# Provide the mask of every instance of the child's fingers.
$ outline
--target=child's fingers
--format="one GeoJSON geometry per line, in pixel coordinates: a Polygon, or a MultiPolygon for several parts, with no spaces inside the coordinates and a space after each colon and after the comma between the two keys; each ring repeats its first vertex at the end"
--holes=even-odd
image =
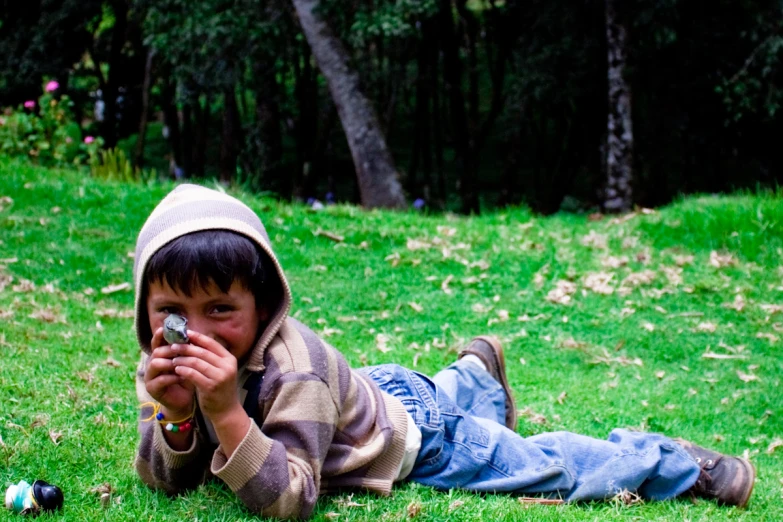
{"type": "MultiPolygon", "coordinates": [[[[174,371],[177,372],[177,369],[183,367],[187,367],[192,369],[203,375],[213,381],[222,381],[225,373],[223,370],[198,357],[178,356],[172,360],[174,367],[174,371]]],[[[210,355],[214,357],[214,353],[210,355]]]]}
{"type": "Polygon", "coordinates": [[[162,374],[146,382],[146,387],[147,391],[153,398],[157,397],[161,397],[169,386],[181,383],[181,377],[174,373],[168,373],[166,374],[162,374]]]}
{"type": "Polygon", "coordinates": [[[187,333],[191,344],[196,345],[208,350],[221,358],[230,355],[230,352],[217,341],[206,335],[188,329],[187,333]]]}
{"type": "Polygon", "coordinates": [[[211,389],[214,381],[192,367],[184,365],[182,365],[175,368],[176,375],[191,383],[199,390],[204,390],[211,389]]]}
{"type": "Polygon", "coordinates": [[[163,334],[163,328],[159,327],[153,334],[150,344],[152,350],[164,345],[168,345],[168,342],[164,339],[163,334]]]}
{"type": "Polygon", "coordinates": [[[223,358],[211,351],[202,347],[190,344],[176,344],[171,346],[174,357],[180,357],[187,356],[201,359],[213,366],[219,366],[223,365],[223,358]]]}
{"type": "Polygon", "coordinates": [[[158,357],[154,357],[149,359],[145,373],[145,382],[148,382],[163,374],[171,374],[174,370],[174,363],[172,362],[172,358],[158,357]]]}
{"type": "Polygon", "coordinates": [[[165,345],[158,347],[153,350],[150,355],[150,359],[165,358],[169,359],[175,357],[177,354],[170,345],[165,345]]]}

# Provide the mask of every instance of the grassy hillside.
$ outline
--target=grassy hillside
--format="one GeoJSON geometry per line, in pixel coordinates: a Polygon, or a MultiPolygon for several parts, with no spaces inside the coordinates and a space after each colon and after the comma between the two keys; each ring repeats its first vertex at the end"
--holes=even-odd
{"type": "MultiPolygon", "coordinates": [[[[456,350],[474,335],[491,333],[505,341],[509,376],[522,414],[517,431],[525,435],[564,429],[603,438],[615,427],[630,427],[684,437],[727,453],[749,455],[760,473],[749,510],[723,509],[710,502],[679,501],[625,505],[617,501],[568,506],[523,506],[513,496],[436,492],[412,484],[401,485],[389,499],[360,493],[322,498],[317,507],[317,520],[553,520],[782,520],[783,457],[780,394],[783,336],[783,197],[779,194],[689,198],[659,211],[591,221],[582,216],[537,217],[520,208],[471,218],[367,211],[339,205],[318,212],[238,193],[263,219],[294,290],[294,315],[322,334],[355,365],[397,362],[431,374],[455,359],[456,350]],[[321,232],[343,237],[339,243],[321,232]]],[[[62,486],[67,500],[63,513],[39,520],[242,520],[253,519],[221,482],[211,483],[175,500],[145,488],[134,474],[137,405],[132,382],[138,351],[132,329],[132,291],[118,286],[132,281],[132,253],[137,233],[150,210],[173,187],[102,183],[76,171],[49,171],[0,158],[0,422],[0,486],[42,478],[62,486]],[[99,497],[109,490],[111,501],[103,508],[99,497]]],[[[0,510],[0,520],[19,519],[0,510]]]]}

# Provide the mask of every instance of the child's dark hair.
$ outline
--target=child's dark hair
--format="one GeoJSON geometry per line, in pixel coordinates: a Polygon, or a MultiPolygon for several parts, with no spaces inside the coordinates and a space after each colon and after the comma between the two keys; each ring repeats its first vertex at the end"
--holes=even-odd
{"type": "Polygon", "coordinates": [[[271,308],[279,304],[282,294],[281,284],[274,266],[270,259],[249,239],[241,234],[225,230],[205,230],[184,235],[170,242],[158,250],[148,262],[145,272],[145,295],[149,284],[155,282],[168,284],[172,288],[190,297],[195,288],[207,288],[212,281],[224,292],[227,292],[235,281],[254,294],[257,307],[265,305],[271,308]]]}

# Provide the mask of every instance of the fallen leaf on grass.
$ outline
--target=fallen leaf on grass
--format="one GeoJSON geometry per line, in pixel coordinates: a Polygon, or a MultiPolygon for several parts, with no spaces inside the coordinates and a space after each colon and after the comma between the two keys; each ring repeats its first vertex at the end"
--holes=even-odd
{"type": "Polygon", "coordinates": [[[95,310],[94,314],[100,317],[113,318],[134,318],[134,311],[129,309],[120,311],[120,310],[113,308],[103,309],[95,310]]]}
{"type": "Polygon", "coordinates": [[[451,512],[462,507],[465,503],[464,501],[460,500],[455,500],[450,504],[448,508],[449,512],[451,512]]]}
{"type": "Polygon", "coordinates": [[[717,327],[718,326],[714,323],[710,322],[701,322],[696,326],[696,330],[702,332],[707,332],[711,333],[716,331],[717,327]]]}
{"type": "Polygon", "coordinates": [[[36,287],[33,282],[28,280],[22,279],[18,285],[14,285],[12,288],[13,291],[19,293],[25,293],[34,291],[36,287]]]}
{"type": "Polygon", "coordinates": [[[344,236],[330,232],[320,229],[319,229],[312,233],[316,236],[322,236],[333,241],[340,243],[344,241],[344,236]]]}
{"type": "Polygon", "coordinates": [[[51,441],[52,441],[54,445],[59,445],[63,436],[62,432],[57,431],[53,430],[49,430],[49,437],[51,441]]]}
{"type": "Polygon", "coordinates": [[[562,405],[567,397],[567,393],[564,391],[557,397],[556,402],[557,400],[558,404],[562,405]]]}
{"type": "Polygon", "coordinates": [[[640,326],[644,329],[650,332],[656,331],[655,330],[655,325],[649,322],[645,322],[640,326]]]}
{"type": "Polygon", "coordinates": [[[638,357],[631,359],[624,355],[612,357],[604,347],[602,355],[595,355],[593,359],[588,363],[593,364],[605,364],[609,365],[614,364],[619,364],[622,366],[636,365],[634,366],[643,366],[643,361],[638,357]]]}
{"type": "Polygon", "coordinates": [[[110,294],[122,291],[126,291],[131,289],[131,283],[125,282],[120,284],[110,285],[105,287],[101,289],[101,293],[106,294],[110,294]]]}
{"type": "Polygon", "coordinates": [[[524,407],[526,408],[517,411],[518,416],[523,417],[532,423],[540,425],[545,425],[549,424],[548,419],[543,415],[535,412],[529,407],[524,407]]]}
{"type": "Polygon", "coordinates": [[[450,295],[454,292],[448,286],[450,282],[454,279],[454,275],[450,275],[446,277],[446,278],[441,284],[441,289],[448,295],[450,295]]]}
{"type": "Polygon", "coordinates": [[[529,504],[552,505],[560,505],[565,503],[562,499],[553,499],[534,497],[519,497],[518,500],[521,504],[529,504]]]}
{"type": "Polygon", "coordinates": [[[36,319],[49,323],[66,323],[65,317],[61,314],[59,314],[52,310],[52,309],[48,307],[45,309],[40,309],[35,311],[27,317],[31,318],[36,319]]]}
{"type": "Polygon", "coordinates": [[[721,268],[729,266],[736,266],[738,263],[737,259],[731,254],[720,254],[716,251],[712,251],[710,254],[709,263],[712,266],[716,268],[721,268]]]}
{"type": "Polygon", "coordinates": [[[608,236],[603,234],[599,234],[592,230],[589,233],[581,238],[581,245],[589,247],[599,249],[607,249],[608,236]]]}
{"type": "Polygon", "coordinates": [[[663,379],[666,373],[665,371],[659,371],[655,373],[656,378],[661,379],[663,379]]]}
{"type": "Polygon", "coordinates": [[[756,338],[760,338],[768,339],[772,345],[778,341],[778,337],[771,333],[766,333],[760,332],[756,334],[756,338]]]}
{"type": "Polygon", "coordinates": [[[602,260],[601,264],[606,268],[616,269],[625,266],[630,262],[628,256],[608,256],[602,260]]]}
{"type": "Polygon", "coordinates": [[[622,286],[638,286],[651,284],[656,278],[656,273],[650,269],[639,272],[634,272],[628,275],[622,282],[622,286]]]}
{"type": "Polygon", "coordinates": [[[0,273],[0,292],[4,291],[4,290],[7,286],[9,284],[13,281],[13,277],[5,274],[0,273]]]}
{"type": "Polygon", "coordinates": [[[536,288],[539,289],[542,287],[545,281],[545,277],[549,272],[550,268],[548,262],[538,270],[535,274],[533,279],[533,283],[536,288]]]}
{"type": "Polygon", "coordinates": [[[767,454],[771,455],[777,448],[782,447],[783,447],[783,439],[777,438],[770,443],[765,452],[767,454]]]}
{"type": "Polygon", "coordinates": [[[760,306],[766,313],[771,315],[783,312],[783,305],[767,304],[761,304],[760,306]]]}
{"type": "Polygon", "coordinates": [[[571,300],[571,295],[576,292],[576,285],[569,281],[561,280],[556,283],[556,288],[550,291],[546,296],[546,300],[558,304],[568,304],[571,300]]]}
{"type": "Polygon", "coordinates": [[[387,345],[391,338],[389,335],[381,333],[381,334],[376,335],[376,345],[377,349],[383,353],[387,353],[393,349],[387,345]]]}
{"type": "Polygon", "coordinates": [[[14,316],[14,312],[10,310],[0,310],[0,320],[8,319],[14,316]]]}
{"type": "Polygon", "coordinates": [[[8,207],[12,205],[14,200],[10,197],[6,196],[2,196],[1,198],[0,196],[0,212],[4,211],[6,207],[8,207]]]}
{"type": "Polygon", "coordinates": [[[337,498],[332,502],[339,507],[343,508],[350,507],[362,507],[366,506],[366,504],[353,501],[353,494],[351,494],[346,496],[337,498]]]}
{"type": "Polygon", "coordinates": [[[675,255],[673,257],[675,264],[682,267],[683,266],[688,265],[693,263],[695,259],[693,255],[675,255]]]}
{"type": "Polygon", "coordinates": [[[743,296],[738,293],[735,297],[733,302],[729,303],[724,303],[721,305],[725,308],[730,308],[735,310],[739,312],[743,311],[746,304],[746,302],[743,296]]]}
{"type": "Polygon", "coordinates": [[[406,246],[409,250],[413,251],[418,250],[429,249],[433,247],[432,243],[418,239],[408,238],[407,241],[406,246]]]}
{"type": "Polygon", "coordinates": [[[754,381],[758,381],[760,380],[758,376],[754,374],[748,374],[744,373],[740,370],[737,370],[737,374],[738,376],[743,382],[748,383],[754,381]]]}
{"type": "Polygon", "coordinates": [[[339,335],[343,333],[343,331],[339,329],[327,327],[325,327],[322,332],[322,333],[325,337],[329,337],[333,335],[339,335]]]}
{"type": "Polygon", "coordinates": [[[389,255],[383,260],[390,262],[392,267],[397,267],[401,259],[400,253],[396,252],[394,253],[389,255]]]}
{"type": "Polygon", "coordinates": [[[601,272],[596,273],[590,273],[586,275],[583,285],[588,289],[596,293],[604,295],[609,295],[614,292],[614,288],[609,284],[614,276],[614,274],[601,272]]]}
{"type": "Polygon", "coordinates": [[[676,267],[669,267],[663,266],[662,269],[669,282],[673,286],[678,286],[683,283],[682,273],[684,269],[676,267]]]}
{"type": "Polygon", "coordinates": [[[708,350],[703,355],[702,353],[702,358],[709,359],[727,360],[730,359],[747,359],[747,355],[735,354],[720,354],[712,352],[708,350]]]}
{"type": "Polygon", "coordinates": [[[568,338],[561,343],[561,347],[569,349],[577,349],[581,350],[587,347],[587,343],[583,342],[579,342],[572,338],[568,338]]]}
{"type": "Polygon", "coordinates": [[[626,505],[632,505],[642,503],[644,502],[643,498],[639,495],[626,489],[623,489],[617,493],[609,500],[615,503],[620,503],[626,505]]]}
{"type": "Polygon", "coordinates": [[[421,313],[424,309],[421,305],[415,302],[409,302],[408,304],[412,309],[418,313],[421,313]]]}
{"type": "Polygon", "coordinates": [[[118,368],[122,366],[120,362],[115,359],[111,357],[108,357],[104,362],[106,365],[111,367],[118,368]]]}
{"type": "Polygon", "coordinates": [[[407,507],[407,514],[408,518],[416,518],[420,514],[422,510],[422,506],[420,502],[416,501],[412,501],[407,507]]]}

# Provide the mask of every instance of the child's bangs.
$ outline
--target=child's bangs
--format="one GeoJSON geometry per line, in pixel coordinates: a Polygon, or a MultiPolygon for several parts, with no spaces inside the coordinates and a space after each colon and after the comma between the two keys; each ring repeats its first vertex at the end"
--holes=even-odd
{"type": "Polygon", "coordinates": [[[202,231],[177,238],[163,247],[150,259],[146,271],[146,282],[164,282],[174,290],[190,297],[194,290],[208,288],[213,282],[222,292],[227,292],[236,280],[246,288],[252,290],[263,281],[264,276],[259,254],[250,240],[234,233],[223,231],[202,231]]]}

